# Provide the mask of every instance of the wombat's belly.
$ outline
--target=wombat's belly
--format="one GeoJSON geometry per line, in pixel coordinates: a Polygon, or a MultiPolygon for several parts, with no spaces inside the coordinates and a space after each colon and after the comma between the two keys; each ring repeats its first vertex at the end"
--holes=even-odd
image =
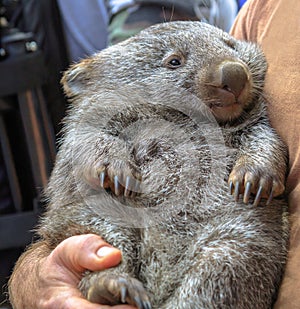
{"type": "MultiPolygon", "coordinates": [[[[197,218],[197,204],[194,214],[180,214],[154,227],[146,229],[141,232],[141,264],[139,274],[139,278],[144,284],[151,297],[153,308],[216,308],[211,304],[212,299],[217,298],[223,295],[223,299],[219,299],[222,308],[270,308],[280,282],[286,257],[286,250],[288,230],[287,215],[284,209],[286,203],[276,200],[271,208],[254,208],[240,204],[232,203],[221,205],[222,209],[211,212],[212,216],[197,218]]],[[[213,202],[210,207],[214,208],[213,202]]]]}

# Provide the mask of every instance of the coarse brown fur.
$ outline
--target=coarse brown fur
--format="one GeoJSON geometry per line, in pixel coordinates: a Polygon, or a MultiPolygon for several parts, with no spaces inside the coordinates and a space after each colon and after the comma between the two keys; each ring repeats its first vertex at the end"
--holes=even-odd
{"type": "Polygon", "coordinates": [[[276,296],[285,263],[288,230],[285,199],[274,199],[270,206],[265,206],[265,200],[257,201],[258,206],[234,200],[228,191],[228,173],[237,191],[237,196],[244,193],[247,181],[251,182],[251,191],[255,194],[261,185],[265,196],[282,194],[286,167],[286,151],[282,143],[268,123],[263,88],[266,64],[263,54],[255,44],[238,41],[216,28],[200,22],[171,22],[150,27],[136,36],[109,48],[71,67],[64,76],[63,83],[71,104],[56,164],[47,189],[48,209],[42,219],[38,233],[51,249],[68,236],[85,233],[100,234],[106,241],[122,250],[123,260],[119,267],[99,272],[87,272],[80,284],[81,292],[92,301],[113,304],[127,302],[142,308],[180,308],[240,308],[271,308],[276,296]]]}

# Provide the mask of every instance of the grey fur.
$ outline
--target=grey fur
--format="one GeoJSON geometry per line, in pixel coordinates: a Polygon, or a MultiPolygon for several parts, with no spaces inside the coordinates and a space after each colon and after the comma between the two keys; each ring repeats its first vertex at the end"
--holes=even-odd
{"type": "Polygon", "coordinates": [[[110,304],[122,302],[121,286],[126,287],[126,301],[142,308],[150,308],[148,297],[153,308],[175,309],[212,308],[262,309],[271,307],[275,299],[285,264],[288,233],[286,202],[282,199],[275,199],[267,208],[263,199],[257,207],[234,200],[228,191],[227,178],[233,163],[235,176],[243,178],[248,171],[253,174],[253,181],[267,185],[266,192],[276,185],[281,194],[286,170],[286,149],[268,123],[263,88],[266,64],[263,54],[254,44],[237,41],[217,28],[198,22],[173,22],[150,27],[131,39],[111,47],[76,65],[66,72],[63,81],[66,93],[70,97],[71,105],[55,166],[46,193],[48,208],[41,222],[38,232],[51,249],[68,236],[84,233],[96,233],[123,252],[123,261],[118,267],[100,272],[87,273],[80,283],[81,290],[89,299],[102,301],[107,296],[110,304]],[[225,59],[237,60],[247,66],[251,75],[251,88],[241,113],[215,120],[211,116],[209,95],[204,91],[203,81],[208,72],[225,59]],[[110,177],[117,175],[120,182],[127,175],[142,178],[141,193],[134,197],[117,196],[104,191],[98,184],[99,168],[107,167],[106,174],[110,177]],[[172,54],[179,54],[184,63],[178,68],[170,68],[164,60],[172,54]],[[107,291],[116,292],[115,297],[107,291]]]}

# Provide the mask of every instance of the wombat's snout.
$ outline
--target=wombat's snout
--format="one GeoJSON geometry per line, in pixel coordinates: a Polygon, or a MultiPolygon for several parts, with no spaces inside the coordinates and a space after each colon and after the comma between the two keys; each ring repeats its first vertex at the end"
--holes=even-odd
{"type": "Polygon", "coordinates": [[[222,61],[219,65],[215,67],[211,73],[207,84],[210,89],[211,94],[219,100],[216,101],[216,105],[223,107],[229,106],[233,104],[239,104],[243,105],[247,99],[249,91],[250,85],[250,78],[249,72],[247,68],[243,63],[236,61],[222,61]]]}
{"type": "Polygon", "coordinates": [[[211,66],[206,73],[203,85],[205,89],[202,90],[207,94],[204,101],[212,111],[215,117],[221,122],[235,119],[239,117],[245,108],[251,101],[253,84],[250,72],[245,64],[236,60],[224,60],[218,64],[211,66]]]}
{"type": "Polygon", "coordinates": [[[222,89],[231,93],[237,98],[238,98],[245,87],[248,81],[248,76],[247,72],[244,67],[244,66],[239,63],[231,62],[226,62],[225,64],[221,66],[218,73],[219,73],[220,82],[222,89]]]}

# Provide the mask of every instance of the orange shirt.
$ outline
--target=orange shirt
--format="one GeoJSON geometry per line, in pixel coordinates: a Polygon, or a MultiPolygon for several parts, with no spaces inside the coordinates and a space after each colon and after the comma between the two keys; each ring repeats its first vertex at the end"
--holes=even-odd
{"type": "Polygon", "coordinates": [[[237,38],[259,43],[262,47],[266,55],[269,66],[267,75],[265,88],[269,102],[269,114],[272,124],[287,145],[289,150],[289,167],[290,171],[288,176],[287,189],[290,194],[290,205],[292,211],[300,211],[300,99],[300,0],[248,0],[241,10],[231,31],[232,35],[237,38]]]}
{"type": "Polygon", "coordinates": [[[248,0],[241,10],[230,33],[236,38],[259,43],[264,51],[269,65],[266,80],[265,89],[269,103],[268,109],[271,122],[288,147],[289,153],[289,171],[286,188],[289,195],[289,209],[293,217],[291,228],[290,253],[286,269],[286,273],[281,288],[278,300],[275,307],[285,309],[293,309],[300,308],[300,132],[300,34],[300,0],[248,0]]]}

